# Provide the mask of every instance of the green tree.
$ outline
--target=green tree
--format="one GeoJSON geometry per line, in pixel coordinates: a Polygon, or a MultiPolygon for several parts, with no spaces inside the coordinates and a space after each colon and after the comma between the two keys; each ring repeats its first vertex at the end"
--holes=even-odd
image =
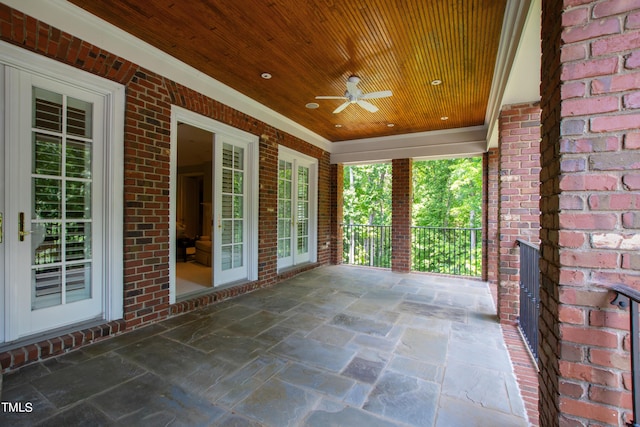
{"type": "Polygon", "coordinates": [[[391,165],[387,163],[376,163],[367,165],[345,166],[344,171],[344,204],[343,208],[344,222],[348,224],[369,225],[391,225],[391,165]]]}
{"type": "Polygon", "coordinates": [[[414,240],[412,248],[413,266],[414,270],[461,275],[477,275],[480,271],[481,259],[480,234],[474,230],[459,230],[459,228],[479,228],[481,223],[482,183],[482,158],[476,157],[430,161],[414,162],[413,176],[414,186],[413,224],[419,228],[414,231],[414,240]]]}
{"type": "Polygon", "coordinates": [[[413,224],[417,226],[446,227],[479,227],[481,223],[482,181],[482,159],[478,157],[468,158],[450,159],[414,162],[413,171],[413,194],[414,200],[412,216],[413,224]]]}

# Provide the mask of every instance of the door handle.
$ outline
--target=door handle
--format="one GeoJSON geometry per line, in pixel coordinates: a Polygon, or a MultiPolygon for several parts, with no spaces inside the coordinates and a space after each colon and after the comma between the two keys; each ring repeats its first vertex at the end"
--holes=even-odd
{"type": "Polygon", "coordinates": [[[4,242],[3,241],[3,214],[4,213],[0,212],[0,243],[4,242]]]}
{"type": "Polygon", "coordinates": [[[20,212],[19,215],[19,232],[18,230],[19,241],[24,241],[24,237],[32,233],[32,231],[25,231],[24,228],[24,212],[20,212]]]}

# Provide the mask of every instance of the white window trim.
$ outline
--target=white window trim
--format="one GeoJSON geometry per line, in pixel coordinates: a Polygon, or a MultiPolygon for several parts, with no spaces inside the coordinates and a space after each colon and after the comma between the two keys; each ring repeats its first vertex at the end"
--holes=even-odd
{"type": "MultiPolygon", "coordinates": [[[[309,237],[309,260],[305,262],[313,263],[317,262],[318,222],[318,159],[304,154],[292,149],[279,145],[278,152],[278,159],[289,161],[293,161],[294,164],[303,166],[309,168],[309,226],[310,230],[309,237]]],[[[294,259],[294,264],[286,267],[278,267],[278,271],[284,270],[301,264],[300,262],[296,263],[294,259]]]]}
{"type": "MultiPolygon", "coordinates": [[[[18,69],[101,95],[105,100],[105,161],[103,194],[105,198],[103,215],[105,223],[103,268],[104,298],[104,321],[111,321],[123,318],[124,293],[123,280],[123,252],[124,180],[124,133],[125,87],[120,84],[4,42],[0,41],[0,64],[18,69]]],[[[6,295],[6,288],[1,290],[6,295]]]]}
{"type": "Polygon", "coordinates": [[[175,233],[176,213],[177,177],[177,135],[178,123],[185,123],[210,132],[214,135],[225,135],[235,140],[242,141],[247,144],[248,154],[248,170],[252,172],[248,179],[247,198],[249,202],[247,209],[248,233],[247,240],[247,251],[248,281],[254,281],[258,279],[259,190],[259,137],[210,118],[172,104],[171,117],[170,150],[170,216],[169,220],[170,228],[170,260],[169,264],[170,284],[170,304],[174,304],[176,300],[175,265],[176,247],[176,237],[175,233]]]}

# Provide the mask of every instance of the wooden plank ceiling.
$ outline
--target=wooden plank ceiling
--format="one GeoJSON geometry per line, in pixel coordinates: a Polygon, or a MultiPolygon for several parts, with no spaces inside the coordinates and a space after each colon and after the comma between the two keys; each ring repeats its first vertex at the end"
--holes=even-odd
{"type": "Polygon", "coordinates": [[[483,125],[492,80],[506,0],[176,0],[69,0],[77,5],[276,111],[331,141],[337,141],[483,125]],[[337,115],[332,112],[344,101],[338,100],[315,100],[316,95],[344,95],[347,80],[352,74],[360,77],[359,87],[364,93],[391,89],[393,97],[368,100],[380,109],[372,114],[354,103],[337,115]],[[316,109],[305,108],[306,103],[319,103],[316,109]],[[273,77],[268,80],[262,78],[261,73],[270,73],[273,77]],[[432,80],[441,80],[441,85],[431,85],[432,80]]]}

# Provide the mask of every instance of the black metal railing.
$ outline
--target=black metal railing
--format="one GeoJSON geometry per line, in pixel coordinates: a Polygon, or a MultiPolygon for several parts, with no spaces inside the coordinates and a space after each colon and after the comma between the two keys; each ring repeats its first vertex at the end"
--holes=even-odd
{"type": "Polygon", "coordinates": [[[540,281],[539,264],[539,248],[532,244],[521,240],[517,240],[520,250],[520,269],[519,273],[520,281],[520,304],[518,322],[519,328],[532,354],[537,362],[538,360],[538,336],[539,302],[539,285],[540,281]]]}
{"type": "Polygon", "coordinates": [[[437,273],[453,275],[480,277],[482,270],[482,233],[480,228],[454,228],[413,226],[412,231],[412,270],[416,271],[437,273]]]}
{"type": "Polygon", "coordinates": [[[391,255],[392,239],[391,226],[365,225],[345,225],[343,227],[343,262],[347,264],[389,268],[391,267],[391,255]]]}
{"type": "Polygon", "coordinates": [[[640,407],[640,371],[640,346],[638,334],[640,330],[639,323],[639,312],[640,292],[623,285],[615,285],[610,288],[616,293],[616,298],[610,303],[624,309],[629,307],[630,311],[630,325],[631,355],[632,394],[632,400],[633,422],[626,424],[631,427],[640,427],[640,424],[638,419],[640,407]]]}
{"type": "MultiPolygon", "coordinates": [[[[481,229],[473,228],[411,227],[412,249],[412,270],[418,271],[467,276],[481,276],[481,229]]],[[[351,225],[343,224],[343,262],[348,264],[387,268],[391,268],[392,234],[391,225],[351,225]]]]}

